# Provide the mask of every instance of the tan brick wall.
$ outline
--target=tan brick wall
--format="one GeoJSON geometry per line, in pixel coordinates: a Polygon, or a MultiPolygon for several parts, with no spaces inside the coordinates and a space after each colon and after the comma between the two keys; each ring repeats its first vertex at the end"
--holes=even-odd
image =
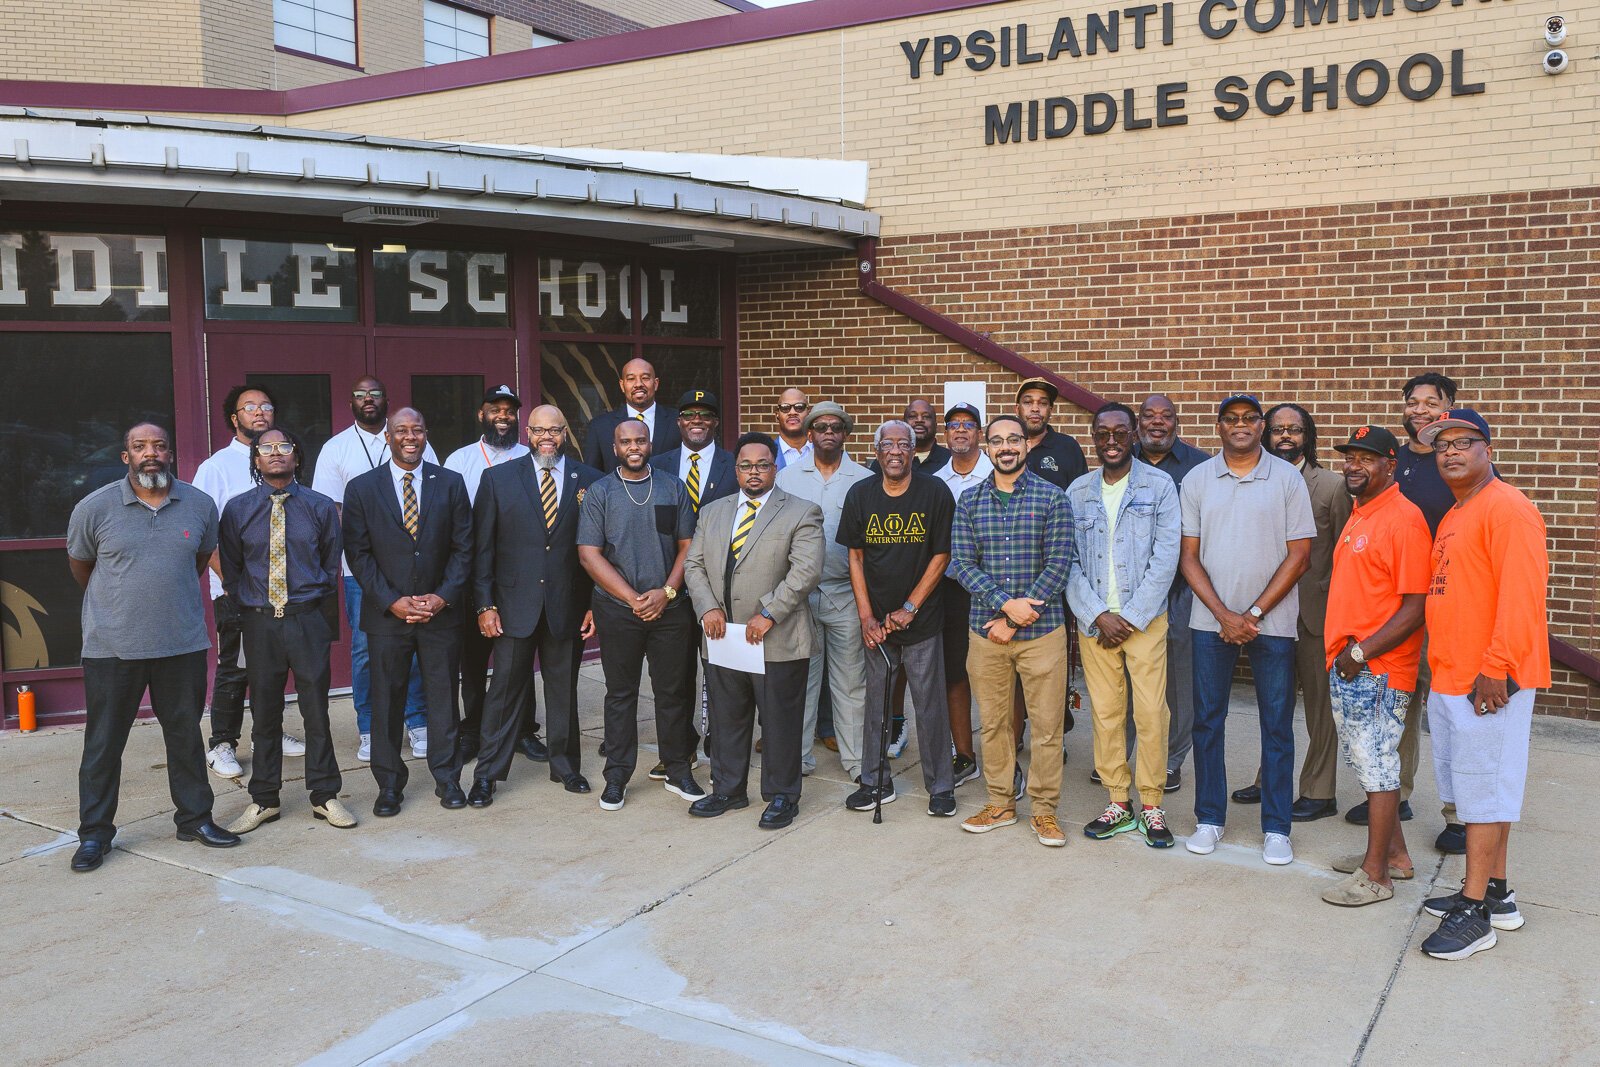
{"type": "Polygon", "coordinates": [[[203,85],[199,0],[106,0],[90,5],[71,5],[33,0],[7,0],[4,6],[4,48],[0,50],[0,79],[84,82],[108,82],[194,86],[203,85]],[[160,47],[134,47],[134,43],[160,41],[160,47]]]}
{"type": "Polygon", "coordinates": [[[531,46],[532,28],[503,16],[493,18],[491,47],[494,54],[526,49],[531,46]]]}
{"type": "Polygon", "coordinates": [[[719,16],[735,14],[735,10],[715,0],[586,0],[591,6],[598,7],[620,16],[651,26],[672,24],[719,16]]]}
{"type": "MultiPolygon", "coordinates": [[[[1401,382],[1420,370],[1442,370],[1462,384],[1461,401],[1482,410],[1497,430],[1496,460],[1505,477],[1536,500],[1550,531],[1552,633],[1593,654],[1600,650],[1597,620],[1597,444],[1600,432],[1600,187],[1146,218],[1122,222],[970,231],[892,240],[881,250],[879,279],[1104,397],[1135,404],[1151,391],[1167,392],[1179,406],[1183,436],[1215,452],[1214,401],[1239,388],[1257,393],[1267,403],[1293,399],[1317,418],[1324,465],[1337,461],[1330,446],[1367,421],[1399,427],[1401,382]]],[[[788,384],[845,403],[858,422],[852,449],[865,449],[872,428],[917,395],[939,402],[946,380],[988,381],[991,413],[1004,407],[1019,379],[859,294],[852,260],[824,253],[751,257],[741,266],[741,406],[747,426],[770,422],[775,395],[788,384]]],[[[1600,689],[1558,666],[1556,687],[1540,704],[1545,711],[1600,720],[1600,689]]],[[[1062,403],[1055,425],[1078,436],[1089,456],[1086,412],[1062,403]]]]}

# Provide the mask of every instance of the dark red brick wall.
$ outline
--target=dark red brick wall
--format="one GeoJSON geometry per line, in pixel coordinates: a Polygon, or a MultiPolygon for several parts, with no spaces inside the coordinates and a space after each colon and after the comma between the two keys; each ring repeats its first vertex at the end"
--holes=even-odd
{"type": "MultiPolygon", "coordinates": [[[[1600,501],[1600,188],[1143,219],[1112,223],[891,238],[880,247],[878,279],[1108,399],[1134,403],[1151,391],[1167,392],[1179,406],[1185,437],[1212,448],[1214,399],[1236,389],[1305,405],[1318,422],[1325,465],[1337,458],[1327,447],[1367,421],[1400,427],[1400,383],[1423,369],[1443,371],[1462,384],[1461,402],[1482,410],[1496,429],[1496,460],[1505,477],[1539,504],[1551,534],[1551,633],[1592,656],[1600,655],[1596,610],[1600,501]]],[[[744,422],[758,427],[786,384],[843,402],[858,420],[857,453],[878,421],[897,416],[910,396],[941,397],[944,381],[986,379],[992,408],[1013,391],[1018,377],[858,294],[854,259],[847,254],[806,253],[748,257],[741,265],[740,360],[744,422]]],[[[1600,720],[1600,688],[1559,665],[1543,711],[1600,720]]],[[[1087,413],[1062,404],[1056,422],[1086,444],[1087,413]]]]}
{"type": "Polygon", "coordinates": [[[568,40],[587,39],[621,33],[642,28],[646,25],[575,0],[448,0],[453,4],[490,15],[502,17],[530,26],[537,32],[568,40]]]}

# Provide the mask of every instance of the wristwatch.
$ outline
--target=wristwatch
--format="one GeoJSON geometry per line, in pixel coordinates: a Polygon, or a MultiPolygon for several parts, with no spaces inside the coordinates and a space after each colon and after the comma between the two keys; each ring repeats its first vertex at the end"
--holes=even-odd
{"type": "Polygon", "coordinates": [[[1264,617],[1264,613],[1259,606],[1252,604],[1247,610],[1248,616],[1258,622],[1264,617]]]}
{"type": "Polygon", "coordinates": [[[497,607],[493,605],[479,608],[476,614],[481,616],[483,614],[490,611],[498,611],[497,607]]]}
{"type": "Polygon", "coordinates": [[[1351,659],[1358,664],[1366,664],[1366,655],[1359,643],[1352,643],[1349,649],[1349,654],[1351,659]]]}
{"type": "Polygon", "coordinates": [[[670,585],[664,585],[662,590],[668,602],[674,601],[678,594],[678,590],[670,585]]]}
{"type": "Polygon", "coordinates": [[[918,607],[911,601],[907,600],[902,604],[902,609],[908,613],[914,615],[918,612],[918,607]]]}
{"type": "Polygon", "coordinates": [[[759,613],[760,617],[767,619],[769,621],[775,622],[775,619],[768,609],[762,608],[759,613]]]}

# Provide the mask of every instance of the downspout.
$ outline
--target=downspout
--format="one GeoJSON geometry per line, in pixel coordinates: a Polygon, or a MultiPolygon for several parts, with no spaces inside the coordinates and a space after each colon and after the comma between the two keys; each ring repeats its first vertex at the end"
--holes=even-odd
{"type": "MultiPolygon", "coordinates": [[[[1094,411],[1105,403],[1104,399],[904,294],[887,287],[877,280],[877,238],[865,237],[857,241],[858,285],[863,295],[905,316],[966,349],[1024,377],[1042,377],[1054,384],[1061,396],[1086,411],[1094,411]]],[[[1600,684],[1600,659],[1583,652],[1567,642],[1550,637],[1551,658],[1594,683],[1600,684]]]]}

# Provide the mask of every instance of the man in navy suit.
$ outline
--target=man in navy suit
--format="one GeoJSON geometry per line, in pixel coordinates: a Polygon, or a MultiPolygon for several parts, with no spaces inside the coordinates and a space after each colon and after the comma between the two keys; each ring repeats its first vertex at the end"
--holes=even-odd
{"type": "Polygon", "coordinates": [[[346,488],[342,516],[346,558],[362,592],[360,628],[368,635],[373,697],[372,769],[380,790],[372,812],[379,817],[398,815],[409,772],[399,753],[412,656],[419,664],[427,705],[429,743],[427,760],[443,807],[463,808],[458,747],[459,706],[456,684],[461,652],[462,605],[468,595],[472,553],[471,508],[463,479],[456,473],[424,460],[428,433],[421,413],[406,407],[390,417],[388,431],[391,460],[352,480],[346,488]]]}
{"type": "Polygon", "coordinates": [[[497,782],[506,780],[537,655],[545,688],[550,777],[575,794],[591,792],[580,770],[580,735],[577,723],[577,679],[584,641],[595,633],[590,603],[593,583],[577,558],[578,507],[588,487],[603,476],[598,470],[564,457],[568,423],[558,408],[545,404],[530,411],[527,429],[532,453],[484,471],[474,504],[473,598],[480,634],[494,640],[495,670],[484,708],[481,743],[468,802],[478,808],[491,804],[497,782]]]}
{"type": "Polygon", "coordinates": [[[619,465],[613,450],[614,427],[626,419],[634,419],[644,422],[649,433],[652,453],[658,454],[678,447],[681,443],[677,410],[656,403],[656,394],[660,383],[652,364],[640,357],[624,363],[619,384],[626,403],[620,408],[600,414],[589,425],[584,444],[584,460],[605,473],[609,473],[619,465]]]}
{"type": "MultiPolygon", "coordinates": [[[[720,410],[716,394],[701,390],[690,390],[681,396],[677,423],[682,442],[680,447],[651,457],[651,465],[672,474],[686,485],[694,512],[698,513],[707,504],[737,491],[733,454],[715,443],[720,423],[720,410]]],[[[699,692],[695,684],[696,671],[700,656],[700,634],[692,630],[686,654],[688,660],[687,683],[692,696],[699,692]]],[[[659,761],[649,775],[652,780],[665,781],[666,765],[659,761]]],[[[696,745],[700,740],[694,726],[697,712],[691,708],[691,735],[696,745]]]]}

